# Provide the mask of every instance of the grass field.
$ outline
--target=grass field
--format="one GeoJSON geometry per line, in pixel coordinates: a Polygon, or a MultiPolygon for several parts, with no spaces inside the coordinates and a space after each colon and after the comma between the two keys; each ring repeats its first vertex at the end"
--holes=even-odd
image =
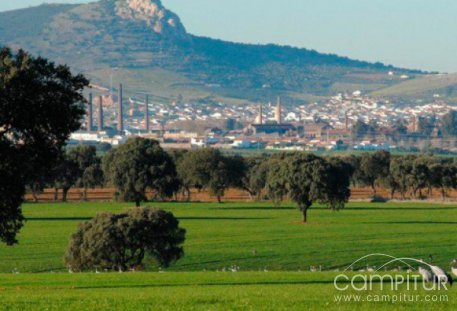
{"type": "MultiPolygon", "coordinates": [[[[132,205],[113,203],[75,203],[71,204],[27,204],[23,207],[27,222],[19,237],[20,244],[13,247],[0,246],[0,306],[7,310],[90,310],[99,309],[122,310],[160,309],[173,310],[185,309],[208,310],[246,309],[257,310],[318,310],[325,308],[348,310],[365,310],[369,303],[335,303],[333,281],[337,269],[341,270],[358,258],[369,253],[384,253],[396,256],[428,259],[431,254],[437,263],[448,269],[451,260],[457,256],[457,205],[437,205],[425,203],[350,203],[344,211],[332,212],[318,205],[309,214],[310,224],[300,224],[300,213],[291,204],[275,209],[268,203],[228,203],[219,205],[207,203],[158,203],[150,204],[172,211],[180,220],[187,233],[184,258],[165,272],[133,273],[69,274],[62,260],[69,236],[79,223],[102,211],[121,212],[132,205]],[[310,266],[321,267],[325,272],[309,273],[310,266]],[[240,272],[227,272],[232,265],[240,266],[240,272]]],[[[397,303],[395,309],[455,309],[457,300],[452,289],[449,293],[449,302],[430,305],[426,303],[397,303]]],[[[381,261],[361,261],[359,268],[366,266],[379,266],[381,261]]],[[[370,305],[378,309],[387,309],[393,305],[388,303],[370,305]]],[[[157,270],[151,265],[150,271],[157,270]]]]}
{"type": "MultiPolygon", "coordinates": [[[[448,301],[410,303],[408,302],[337,302],[335,297],[339,295],[333,286],[334,273],[284,272],[243,272],[239,273],[191,272],[165,272],[167,273],[104,274],[46,274],[0,275],[0,293],[2,297],[0,304],[7,310],[173,310],[373,310],[453,310],[457,309],[455,289],[447,292],[448,301]]],[[[370,291],[370,295],[393,294],[390,290],[381,292],[378,284],[370,291]]],[[[404,287],[395,293],[406,294],[408,290],[404,287]]],[[[427,294],[441,297],[443,292],[433,292],[427,294]]],[[[422,298],[428,293],[419,291],[422,298]]],[[[351,290],[350,294],[357,294],[351,290]]]]}

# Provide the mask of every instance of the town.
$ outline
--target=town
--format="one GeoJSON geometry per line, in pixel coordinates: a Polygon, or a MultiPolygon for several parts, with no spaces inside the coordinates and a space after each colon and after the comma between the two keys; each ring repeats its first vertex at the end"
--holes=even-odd
{"type": "Polygon", "coordinates": [[[128,137],[135,136],[157,139],[165,149],[177,148],[182,149],[208,146],[223,149],[289,150],[302,151],[378,150],[401,151],[433,151],[439,153],[452,153],[457,151],[457,140],[442,134],[442,117],[454,110],[453,106],[440,99],[439,95],[434,95],[434,101],[426,103],[418,103],[414,106],[397,104],[390,100],[382,98],[374,98],[357,91],[350,94],[338,94],[324,101],[302,105],[284,104],[279,96],[273,102],[245,105],[217,103],[193,103],[180,100],[169,103],[150,100],[148,95],[125,98],[122,91],[123,86],[119,85],[117,92],[99,96],[88,95],[87,116],[83,129],[72,134],[70,144],[94,144],[105,143],[113,145],[122,144],[128,137]]]}

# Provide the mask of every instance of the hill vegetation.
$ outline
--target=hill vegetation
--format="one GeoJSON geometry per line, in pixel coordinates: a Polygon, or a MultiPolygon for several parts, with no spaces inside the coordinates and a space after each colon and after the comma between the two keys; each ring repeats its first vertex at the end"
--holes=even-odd
{"type": "Polygon", "coordinates": [[[129,78],[127,92],[149,92],[163,96],[162,100],[171,100],[181,94],[186,99],[206,99],[218,101],[238,102],[240,98],[255,101],[271,99],[274,95],[282,94],[288,102],[300,102],[331,94],[337,91],[352,91],[359,88],[367,91],[397,84],[401,79],[387,75],[390,70],[413,77],[422,73],[415,71],[399,69],[379,63],[375,64],[317,52],[312,50],[273,45],[259,45],[235,43],[196,36],[188,33],[176,15],[163,7],[159,0],[130,1],[110,0],[80,5],[47,5],[21,10],[0,13],[0,43],[17,48],[22,47],[34,53],[48,57],[56,61],[70,64],[75,71],[82,71],[96,83],[108,86],[111,74],[116,83],[129,78]],[[156,81],[168,80],[172,76],[179,84],[164,84],[156,81]],[[110,68],[118,68],[113,75],[110,68]]]}

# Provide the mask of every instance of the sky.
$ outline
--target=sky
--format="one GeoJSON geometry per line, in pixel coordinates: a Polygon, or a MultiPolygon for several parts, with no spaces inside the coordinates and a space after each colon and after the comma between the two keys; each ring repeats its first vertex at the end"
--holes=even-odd
{"type": "MultiPolygon", "coordinates": [[[[314,49],[320,52],[331,53],[367,61],[379,61],[384,63],[406,68],[445,72],[457,72],[457,19],[454,14],[457,10],[457,1],[452,0],[266,0],[161,0],[165,6],[179,15],[189,33],[232,41],[250,43],[273,43],[314,49]]],[[[45,0],[0,0],[0,11],[16,9],[40,4],[45,0]]],[[[46,0],[46,2],[71,3],[91,2],[88,0],[46,0]]]]}

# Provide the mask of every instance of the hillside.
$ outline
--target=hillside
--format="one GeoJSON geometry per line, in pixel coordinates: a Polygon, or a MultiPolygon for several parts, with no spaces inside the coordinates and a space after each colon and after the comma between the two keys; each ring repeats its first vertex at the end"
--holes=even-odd
{"type": "Polygon", "coordinates": [[[280,93],[290,102],[301,102],[340,92],[361,89],[365,91],[374,91],[397,84],[401,79],[387,75],[390,70],[413,77],[421,74],[420,72],[395,68],[378,63],[368,63],[334,55],[322,54],[312,50],[273,45],[255,45],[235,43],[195,36],[188,33],[177,15],[163,7],[159,0],[102,0],[98,2],[80,5],[46,5],[25,9],[0,13],[0,44],[28,50],[60,62],[68,63],[76,71],[85,73],[96,83],[109,87],[110,81],[127,83],[127,93],[148,92],[164,100],[169,100],[182,95],[185,99],[235,102],[269,100],[280,93]]]}
{"type": "Polygon", "coordinates": [[[424,75],[412,80],[409,80],[371,93],[375,96],[395,97],[428,99],[433,98],[446,98],[448,101],[457,102],[457,74],[436,74],[432,75],[424,75]]]}

